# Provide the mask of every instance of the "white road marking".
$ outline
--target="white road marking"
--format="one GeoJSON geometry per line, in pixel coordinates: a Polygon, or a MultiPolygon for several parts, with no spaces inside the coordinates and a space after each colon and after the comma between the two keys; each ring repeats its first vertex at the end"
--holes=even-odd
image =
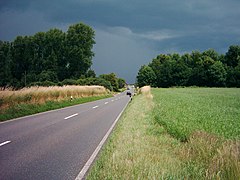
{"type": "Polygon", "coordinates": [[[100,107],[98,106],[94,106],[93,109],[100,107]]]}
{"type": "Polygon", "coordinates": [[[11,142],[12,141],[6,141],[2,143],[1,142],[0,146],[2,146],[7,144],[11,142]]]}
{"type": "Polygon", "coordinates": [[[115,100],[110,100],[113,102],[115,100]]]}
{"type": "Polygon", "coordinates": [[[77,113],[75,114],[74,114],[64,118],[65,120],[73,117],[78,115],[78,113],[77,113]]]}
{"type": "Polygon", "coordinates": [[[108,102],[105,102],[105,104],[108,104],[108,102]]]}

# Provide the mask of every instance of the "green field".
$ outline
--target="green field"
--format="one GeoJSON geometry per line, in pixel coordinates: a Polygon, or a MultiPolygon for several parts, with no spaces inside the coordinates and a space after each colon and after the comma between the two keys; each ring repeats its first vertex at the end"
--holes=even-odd
{"type": "Polygon", "coordinates": [[[136,96],[125,111],[118,124],[88,175],[87,179],[240,179],[240,93],[240,89],[216,88],[173,88],[163,89],[151,89],[152,96],[140,94],[136,96]]]}
{"type": "Polygon", "coordinates": [[[154,101],[156,105],[154,110],[155,112],[155,117],[156,121],[166,129],[168,133],[182,141],[186,141],[191,133],[198,130],[203,131],[231,139],[240,139],[240,89],[220,88],[170,88],[168,89],[153,89],[152,92],[154,96],[154,101]]]}

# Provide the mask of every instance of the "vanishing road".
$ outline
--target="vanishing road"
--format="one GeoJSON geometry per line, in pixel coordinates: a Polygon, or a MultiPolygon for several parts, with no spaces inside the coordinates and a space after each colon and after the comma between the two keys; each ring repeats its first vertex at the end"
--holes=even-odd
{"type": "Polygon", "coordinates": [[[119,116],[128,103],[130,99],[125,92],[114,97],[80,105],[73,106],[58,110],[51,111],[26,117],[11,121],[0,123],[0,180],[6,180],[28,179],[35,180],[40,179],[73,180],[77,177],[84,166],[114,122],[119,116]]]}

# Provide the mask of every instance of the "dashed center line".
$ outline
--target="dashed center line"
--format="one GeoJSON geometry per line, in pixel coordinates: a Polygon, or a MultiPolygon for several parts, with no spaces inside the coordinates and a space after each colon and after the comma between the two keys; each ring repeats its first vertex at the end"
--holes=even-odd
{"type": "Polygon", "coordinates": [[[77,113],[75,114],[74,114],[64,118],[65,120],[73,117],[78,115],[78,113],[77,113]]]}
{"type": "Polygon", "coordinates": [[[108,102],[105,102],[105,104],[108,104],[108,102]]]}
{"type": "Polygon", "coordinates": [[[2,143],[1,142],[0,146],[2,146],[7,144],[11,142],[12,141],[6,141],[2,143]]]}
{"type": "Polygon", "coordinates": [[[100,107],[98,106],[94,106],[93,109],[100,107]]]}
{"type": "Polygon", "coordinates": [[[115,100],[110,100],[113,102],[115,100]]]}

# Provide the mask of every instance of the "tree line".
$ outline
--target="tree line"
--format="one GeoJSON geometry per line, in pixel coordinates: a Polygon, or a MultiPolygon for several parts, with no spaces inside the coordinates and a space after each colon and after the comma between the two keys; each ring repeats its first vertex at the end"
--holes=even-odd
{"type": "Polygon", "coordinates": [[[225,55],[223,54],[218,54],[214,49],[210,49],[203,52],[195,51],[191,53],[187,53],[180,55],[176,53],[172,54],[161,54],[152,60],[148,65],[144,65],[139,69],[137,77],[137,84],[141,87],[145,85],[150,85],[154,87],[162,87],[185,86],[215,87],[240,87],[240,45],[231,45],[225,55]]]}
{"type": "Polygon", "coordinates": [[[94,30],[89,26],[82,23],[70,25],[66,33],[58,29],[51,29],[46,32],[39,32],[32,36],[17,36],[13,42],[4,41],[0,41],[0,87],[9,87],[20,88],[33,85],[43,85],[47,86],[52,85],[78,84],[83,85],[103,85],[112,91],[122,87],[123,79],[119,78],[113,73],[99,77],[96,77],[95,72],[91,69],[92,61],[94,54],[92,50],[95,40],[94,41],[95,34],[94,30]]]}

